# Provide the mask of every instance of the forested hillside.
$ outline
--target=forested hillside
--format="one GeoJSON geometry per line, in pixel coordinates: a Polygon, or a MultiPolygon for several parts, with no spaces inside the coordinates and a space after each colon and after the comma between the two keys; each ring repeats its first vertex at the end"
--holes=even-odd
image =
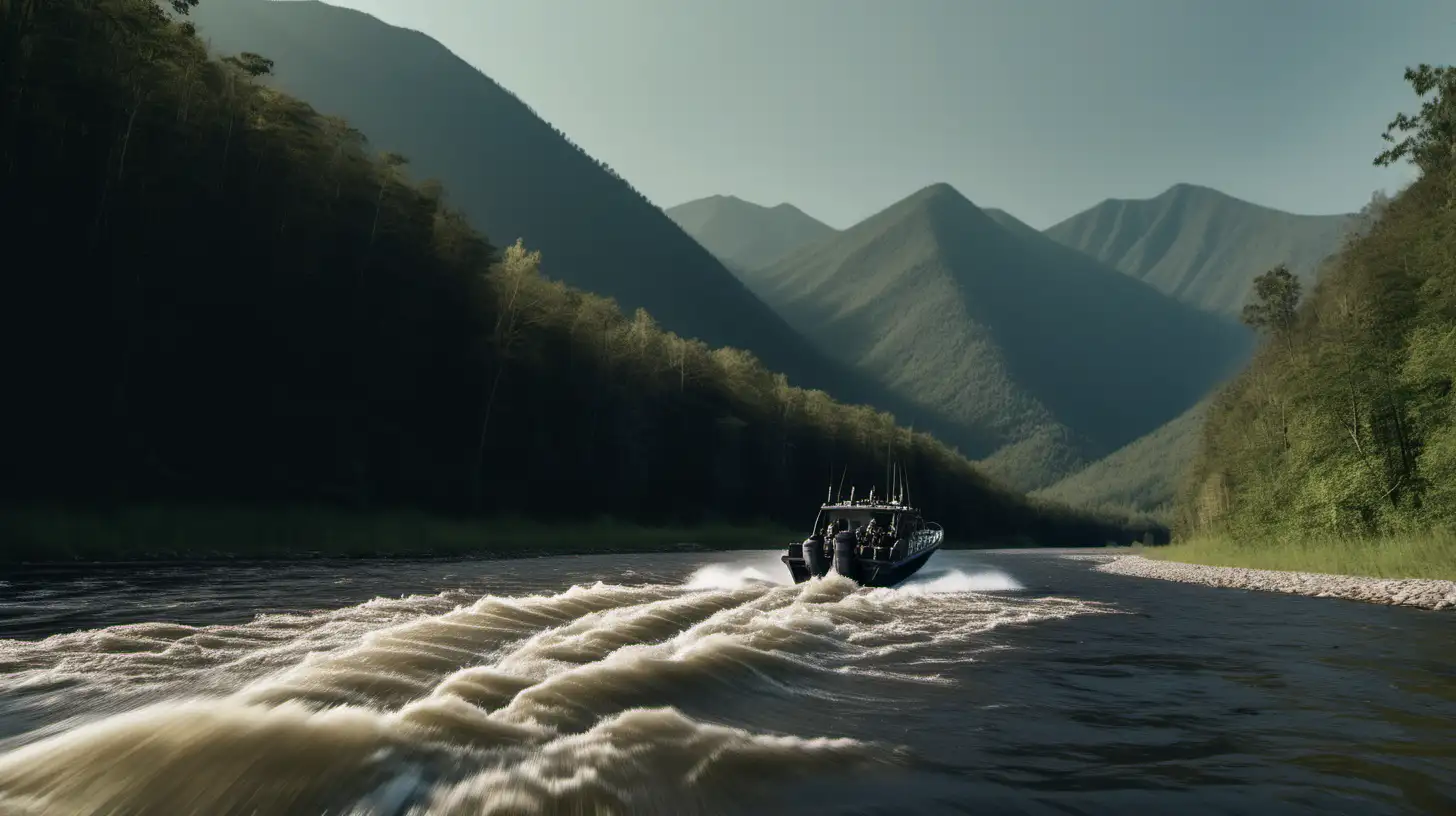
{"type": "Polygon", "coordinates": [[[1137,513],[1153,513],[1171,517],[1178,486],[1186,475],[1185,471],[1197,453],[1209,403],[1206,399],[1159,428],[1048,487],[1037,491],[1032,495],[1078,507],[1093,507],[1137,513]]]}
{"type": "Polygon", "coordinates": [[[396,27],[361,12],[313,1],[205,0],[191,17],[216,55],[258,51],[274,61],[274,72],[263,80],[327,114],[341,116],[365,133],[377,148],[407,155],[412,162],[399,172],[414,179],[439,179],[448,184],[452,202],[472,226],[504,244],[520,239],[542,254],[542,270],[548,277],[616,300],[627,312],[646,307],[667,329],[711,344],[745,348],[799,383],[828,390],[839,398],[899,411],[901,406],[863,378],[819,353],[750,292],[723,265],[605,163],[589,155],[517,97],[425,34],[396,27]]]}
{"type": "Polygon", "coordinates": [[[553,519],[611,514],[641,522],[767,518],[801,526],[833,473],[863,487],[881,476],[887,452],[908,463],[919,499],[959,538],[1027,535],[1041,541],[1083,544],[1138,535],[1115,524],[1033,504],[989,482],[950,449],[874,410],[837,404],[820,392],[799,390],[740,350],[715,349],[661,330],[643,310],[625,318],[611,302],[539,276],[538,257],[516,244],[499,254],[449,206],[439,185],[412,186],[403,175],[407,157],[375,151],[359,131],[257,81],[272,65],[255,53],[214,61],[192,27],[146,0],[50,0],[0,5],[7,60],[0,64],[0,220],[6,227],[5,363],[9,420],[2,429],[4,498],[116,504],[149,499],[245,499],[261,503],[328,501],[359,509],[409,507],[456,514],[517,514],[553,519]]]}
{"type": "Polygon", "coordinates": [[[947,184],[929,186],[842,232],[788,254],[775,264],[744,274],[752,289],[827,352],[873,376],[894,392],[919,403],[921,424],[983,462],[990,472],[1022,490],[1046,486],[1177,417],[1239,369],[1251,347],[1249,332],[1230,320],[1200,312],[1031,230],[1004,226],[947,184]]]}
{"type": "Polygon", "coordinates": [[[1424,65],[1406,73],[1419,96],[1428,97],[1417,115],[1399,115],[1386,133],[1393,146],[1376,163],[1413,160],[1421,178],[1378,211],[1367,212],[1361,232],[1337,258],[1302,305],[1294,309],[1299,290],[1275,275],[1249,315],[1268,338],[1248,370],[1212,404],[1200,454],[1180,502],[1180,525],[1185,532],[1227,531],[1255,537],[1316,533],[1361,535],[1399,533],[1456,522],[1456,291],[1456,72],[1424,65]]]}
{"type": "Polygon", "coordinates": [[[1236,315],[1244,304],[1255,276],[1276,264],[1285,263],[1307,286],[1313,283],[1322,262],[1337,249],[1351,222],[1348,215],[1296,215],[1250,203],[1203,186],[1178,183],[1154,198],[1141,200],[1107,200],[1045,230],[1046,236],[1089,255],[1188,304],[1212,312],[1236,315]]]}

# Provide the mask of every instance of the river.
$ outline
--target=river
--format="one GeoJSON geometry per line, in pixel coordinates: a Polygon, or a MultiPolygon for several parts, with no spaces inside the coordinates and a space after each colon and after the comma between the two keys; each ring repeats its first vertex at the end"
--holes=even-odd
{"type": "Polygon", "coordinates": [[[1044,551],[939,552],[922,573],[900,588],[865,590],[837,577],[793,587],[775,553],[592,556],[505,561],[162,566],[15,573],[0,580],[0,813],[36,814],[349,814],[623,813],[1096,814],[1456,813],[1456,616],[1446,613],[1180,584],[1098,573],[1087,563],[1044,551]]]}

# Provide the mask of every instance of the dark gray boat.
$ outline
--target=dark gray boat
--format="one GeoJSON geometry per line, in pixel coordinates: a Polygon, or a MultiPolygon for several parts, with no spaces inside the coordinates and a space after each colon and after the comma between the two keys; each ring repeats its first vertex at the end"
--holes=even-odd
{"type": "Polygon", "coordinates": [[[898,584],[917,572],[943,543],[944,533],[940,525],[923,519],[920,511],[897,497],[888,501],[876,500],[872,489],[869,499],[854,501],[852,490],[850,501],[824,503],[821,507],[811,536],[801,543],[791,543],[781,560],[787,565],[796,584],[814,577],[823,577],[831,570],[868,587],[889,587],[898,584]]]}

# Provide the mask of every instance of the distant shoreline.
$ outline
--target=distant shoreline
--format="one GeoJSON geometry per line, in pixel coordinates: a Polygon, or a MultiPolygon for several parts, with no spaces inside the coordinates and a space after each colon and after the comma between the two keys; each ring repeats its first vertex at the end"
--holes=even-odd
{"type": "MultiPolygon", "coordinates": [[[[52,507],[0,508],[0,571],[86,567],[109,568],[231,564],[456,560],[485,561],[566,556],[777,550],[803,538],[804,532],[769,523],[650,526],[603,518],[594,521],[542,522],[519,519],[451,519],[416,513],[351,513],[329,508],[159,504],[111,509],[52,507]]],[[[1014,548],[1018,541],[984,541],[979,547],[953,540],[945,549],[1014,548]]]]}
{"type": "Polygon", "coordinates": [[[1386,605],[1407,606],[1431,610],[1456,610],[1456,581],[1421,578],[1375,578],[1307,572],[1215,566],[1151,559],[1137,555],[1112,555],[1088,554],[1069,557],[1103,562],[1094,567],[1099,572],[1221,587],[1301,595],[1309,597],[1334,598],[1386,605]]]}
{"type": "Polygon", "coordinates": [[[794,538],[794,532],[770,523],[647,526],[607,519],[554,522],[539,522],[514,518],[454,519],[412,512],[353,513],[325,507],[266,507],[158,504],[107,509],[56,506],[0,508],[0,569],[36,569],[87,566],[137,566],[377,561],[488,560],[578,555],[757,549],[773,548],[794,538]]]}

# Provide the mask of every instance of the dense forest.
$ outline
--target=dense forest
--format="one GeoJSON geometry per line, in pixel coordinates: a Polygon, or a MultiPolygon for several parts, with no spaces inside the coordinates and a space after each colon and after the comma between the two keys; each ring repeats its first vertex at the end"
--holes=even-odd
{"type": "Polygon", "coordinates": [[[1219,531],[1256,537],[1320,534],[1343,536],[1396,535],[1456,524],[1456,269],[1456,70],[1422,65],[1405,73],[1423,103],[1418,113],[1397,115],[1384,135],[1392,147],[1375,159],[1381,166],[1408,159],[1418,168],[1420,178],[1391,200],[1374,200],[1339,256],[1328,267],[1305,300],[1297,277],[1282,266],[1258,279],[1254,300],[1245,310],[1245,321],[1265,334],[1266,341],[1247,371],[1213,401],[1200,451],[1180,498],[1180,528],[1186,532],[1219,531]]]}
{"type": "Polygon", "coordinates": [[[447,180],[451,204],[475,229],[504,245],[520,239],[542,255],[542,273],[580,289],[615,299],[627,314],[646,308],[664,329],[715,345],[749,350],[770,369],[788,375],[795,384],[824,390],[847,402],[871,404],[930,430],[911,401],[898,398],[870,379],[825,355],[750,292],[729,270],[609,167],[587,153],[508,90],[427,35],[393,26],[357,10],[316,2],[274,2],[270,0],[205,0],[189,18],[215,53],[260,52],[273,61],[273,72],[259,80],[329,115],[341,116],[367,135],[375,150],[398,152],[412,159],[403,172],[414,179],[435,178],[447,180]]]}
{"type": "Polygon", "coordinates": [[[1094,544],[1140,536],[1143,530],[1031,502],[988,481],[961,457],[928,435],[897,427],[892,416],[788,385],[749,354],[665,333],[644,310],[625,317],[614,303],[539,275],[539,257],[518,243],[498,252],[446,203],[439,183],[409,183],[403,155],[374,153],[361,132],[257,81],[272,69],[268,58],[250,53],[214,60],[182,13],[196,0],[12,0],[0,6],[5,60],[0,60],[0,212],[7,244],[5,351],[11,421],[4,426],[4,495],[10,502],[47,500],[110,506],[145,500],[243,500],[267,504],[328,502],[354,509],[418,508],[443,514],[589,518],[605,513],[643,523],[770,519],[800,526],[832,478],[863,488],[883,477],[888,454],[907,464],[916,498],[961,539],[1025,536],[1049,543],[1094,544]]]}

